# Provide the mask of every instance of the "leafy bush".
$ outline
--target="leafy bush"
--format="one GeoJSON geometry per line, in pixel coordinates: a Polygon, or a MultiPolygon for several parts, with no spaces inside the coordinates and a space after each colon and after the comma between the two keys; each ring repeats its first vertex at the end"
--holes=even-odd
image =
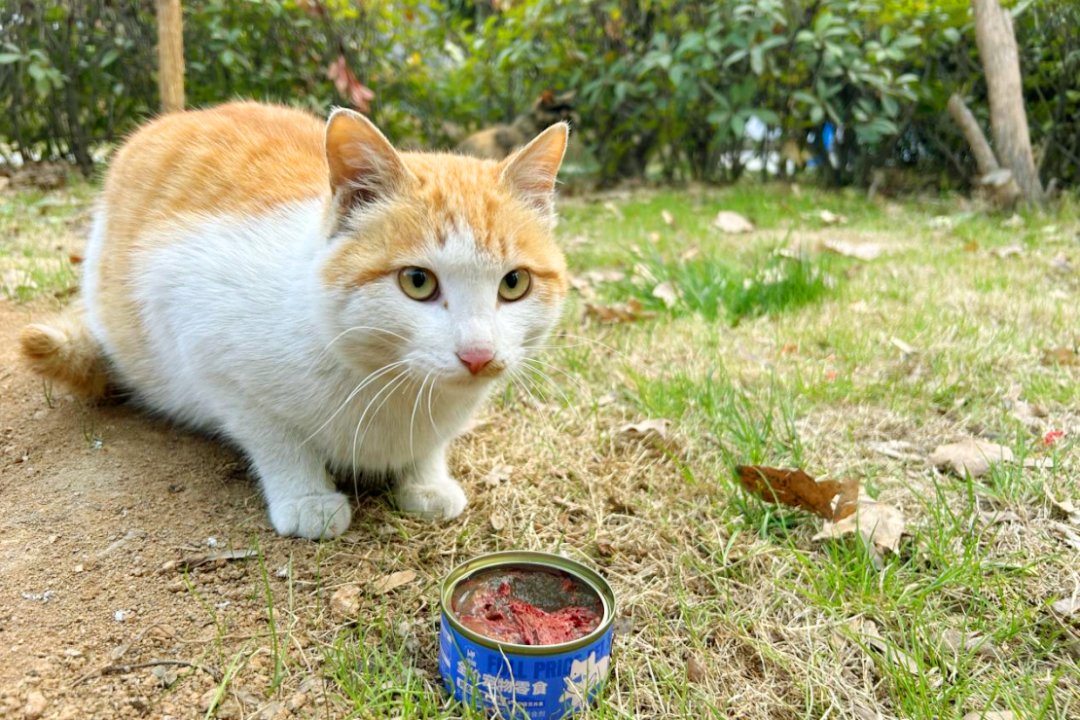
{"type": "MultiPolygon", "coordinates": [[[[772,157],[772,168],[796,173],[811,159],[833,184],[869,183],[876,169],[907,166],[964,184],[974,168],[963,140],[943,110],[951,92],[964,91],[976,112],[985,114],[987,104],[966,0],[480,0],[184,0],[188,104],[205,105],[238,96],[277,100],[320,110],[347,102],[328,75],[328,67],[343,58],[357,84],[375,92],[368,112],[398,141],[417,146],[449,146],[475,128],[511,120],[545,90],[575,90],[581,123],[575,136],[603,184],[655,171],[666,180],[732,181],[743,174],[751,157],[772,157]],[[838,129],[835,146],[826,151],[826,124],[838,129]]],[[[0,145],[33,157],[69,157],[90,170],[95,146],[115,140],[157,109],[156,84],[147,69],[156,63],[153,3],[149,0],[58,2],[11,1],[0,7],[0,145]]],[[[1079,6],[1071,0],[1039,0],[1015,8],[1033,133],[1044,176],[1075,185],[1080,164],[1080,72],[1079,6]]]]}

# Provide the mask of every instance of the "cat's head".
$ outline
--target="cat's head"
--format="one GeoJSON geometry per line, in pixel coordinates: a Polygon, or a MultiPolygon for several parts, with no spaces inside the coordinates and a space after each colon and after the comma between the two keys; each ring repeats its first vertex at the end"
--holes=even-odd
{"type": "Polygon", "coordinates": [[[321,269],[327,331],[333,334],[333,350],[341,360],[365,372],[399,362],[385,377],[408,371],[414,380],[433,379],[440,388],[474,389],[517,368],[533,353],[557,321],[568,289],[565,258],[553,239],[555,179],[567,145],[568,125],[554,124],[502,163],[448,154],[399,153],[369,120],[353,112],[341,109],[332,114],[327,126],[326,151],[333,196],[327,211],[328,248],[321,269]]]}

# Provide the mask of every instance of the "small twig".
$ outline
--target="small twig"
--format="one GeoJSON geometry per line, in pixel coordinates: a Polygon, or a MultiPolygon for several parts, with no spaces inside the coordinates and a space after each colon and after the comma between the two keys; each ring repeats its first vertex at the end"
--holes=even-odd
{"type": "Polygon", "coordinates": [[[93,677],[114,674],[126,674],[138,669],[159,666],[176,666],[187,667],[202,671],[211,676],[219,684],[223,679],[219,672],[207,666],[185,661],[173,660],[155,660],[149,662],[125,665],[109,665],[85,674],[73,682],[70,687],[74,687],[93,677]]]}

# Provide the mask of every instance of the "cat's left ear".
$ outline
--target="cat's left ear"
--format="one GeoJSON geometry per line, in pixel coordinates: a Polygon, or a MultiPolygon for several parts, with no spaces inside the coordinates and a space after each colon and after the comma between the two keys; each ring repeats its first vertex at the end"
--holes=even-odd
{"type": "Polygon", "coordinates": [[[337,109],[330,116],[327,124],[325,145],[330,177],[330,185],[342,212],[387,198],[409,184],[414,178],[397,151],[372,122],[362,115],[347,109],[337,109]]]}
{"type": "Polygon", "coordinates": [[[568,142],[569,126],[567,122],[560,122],[549,127],[523,148],[517,151],[502,162],[501,178],[515,194],[547,215],[553,214],[554,206],[554,193],[557,174],[562,162],[568,142]]]}

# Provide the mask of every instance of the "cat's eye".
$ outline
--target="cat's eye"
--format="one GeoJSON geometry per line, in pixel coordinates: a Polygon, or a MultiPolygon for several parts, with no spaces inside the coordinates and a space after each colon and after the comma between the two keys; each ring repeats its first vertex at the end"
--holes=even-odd
{"type": "Polygon", "coordinates": [[[500,298],[506,301],[515,301],[520,299],[525,296],[529,289],[531,284],[531,277],[528,271],[523,269],[518,269],[510,272],[505,275],[500,284],[499,293],[500,298]]]}
{"type": "Polygon", "coordinates": [[[435,296],[438,290],[438,284],[437,279],[431,271],[420,268],[410,267],[401,270],[398,275],[401,288],[410,298],[420,301],[430,300],[435,296]]]}

